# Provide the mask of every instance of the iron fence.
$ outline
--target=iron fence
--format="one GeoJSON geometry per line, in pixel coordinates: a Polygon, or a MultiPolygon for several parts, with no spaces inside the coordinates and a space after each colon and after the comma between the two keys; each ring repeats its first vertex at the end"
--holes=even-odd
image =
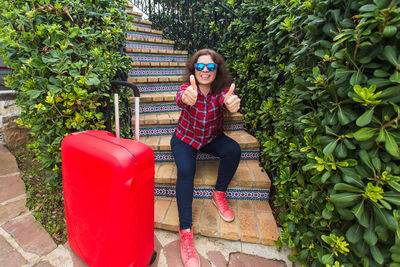
{"type": "Polygon", "coordinates": [[[176,44],[175,48],[189,51],[190,54],[202,48],[216,48],[217,43],[228,34],[235,33],[230,29],[231,23],[234,19],[241,19],[237,14],[230,9],[227,5],[216,0],[133,0],[132,3],[149,17],[149,20],[152,21],[155,28],[164,31],[164,38],[174,40],[176,44]]]}

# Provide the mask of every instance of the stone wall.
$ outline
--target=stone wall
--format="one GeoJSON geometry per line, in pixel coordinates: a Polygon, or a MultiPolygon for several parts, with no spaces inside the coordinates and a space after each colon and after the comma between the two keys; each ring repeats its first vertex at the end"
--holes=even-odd
{"type": "Polygon", "coordinates": [[[5,87],[4,82],[4,77],[11,73],[11,70],[4,64],[1,55],[0,58],[0,144],[5,142],[8,146],[12,147],[16,145],[20,142],[26,142],[27,139],[26,134],[26,130],[19,128],[15,122],[18,117],[20,113],[20,108],[15,104],[15,100],[16,96],[15,92],[9,88],[5,87]]]}

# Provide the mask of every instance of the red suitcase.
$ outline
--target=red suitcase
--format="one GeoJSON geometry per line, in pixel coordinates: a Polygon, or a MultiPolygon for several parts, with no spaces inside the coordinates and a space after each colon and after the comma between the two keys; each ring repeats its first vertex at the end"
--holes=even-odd
{"type": "Polygon", "coordinates": [[[63,187],[68,237],[70,246],[77,255],[91,267],[104,266],[110,267],[139,266],[147,266],[155,259],[154,243],[154,152],[150,147],[138,141],[139,134],[139,90],[131,83],[111,81],[115,90],[116,84],[123,85],[133,88],[135,92],[135,115],[136,119],[135,130],[136,140],[120,139],[119,134],[118,95],[115,93],[116,125],[117,138],[109,132],[94,130],[70,134],[63,139],[61,148],[62,156],[63,187]]]}

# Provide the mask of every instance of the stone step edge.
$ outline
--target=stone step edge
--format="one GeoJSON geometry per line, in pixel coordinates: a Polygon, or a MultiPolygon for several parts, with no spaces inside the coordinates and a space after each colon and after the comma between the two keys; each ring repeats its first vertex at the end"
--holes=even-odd
{"type": "MultiPolygon", "coordinates": [[[[126,10],[124,11],[128,14],[127,15],[137,16],[138,17],[142,17],[143,15],[143,13],[131,10],[126,10]]],[[[126,6],[124,7],[132,8],[133,10],[133,5],[128,6],[130,7],[126,6]]]]}
{"type": "Polygon", "coordinates": [[[188,55],[188,51],[179,50],[175,50],[157,49],[140,49],[126,48],[126,52],[128,53],[143,54],[151,54],[160,55],[158,54],[167,55],[188,55]]]}
{"type": "Polygon", "coordinates": [[[133,27],[129,27],[131,28],[129,29],[127,34],[129,34],[129,32],[133,32],[146,33],[150,33],[161,36],[163,35],[163,31],[156,30],[142,27],[136,26],[131,26],[133,27]]]}
{"type": "MultiPolygon", "coordinates": [[[[134,19],[127,21],[133,23],[140,24],[148,26],[152,26],[154,24],[151,21],[147,20],[134,18],[134,19]]],[[[134,15],[138,17],[140,16],[136,15],[134,15]]]]}
{"type": "Polygon", "coordinates": [[[178,82],[182,82],[184,81],[184,77],[180,76],[164,76],[160,77],[128,77],[127,81],[135,84],[140,83],[159,83],[178,82]]]}
{"type": "MultiPolygon", "coordinates": [[[[279,239],[279,231],[269,203],[265,201],[248,201],[244,200],[230,201],[236,219],[230,223],[223,221],[220,217],[215,207],[210,199],[194,199],[193,204],[193,229],[194,233],[209,237],[218,238],[229,240],[237,240],[244,242],[268,245],[273,245],[279,239]],[[269,208],[264,208],[265,205],[269,208]]],[[[178,232],[179,222],[176,200],[160,197],[155,199],[155,228],[178,232]]]]}
{"type": "MultiPolygon", "coordinates": [[[[224,131],[225,134],[235,140],[240,146],[242,150],[252,150],[259,149],[260,145],[257,139],[243,130],[237,131],[224,131]]],[[[141,142],[147,145],[152,148],[154,152],[170,152],[171,148],[169,142],[171,136],[165,135],[157,135],[155,136],[141,136],[141,142]]]]}
{"type": "Polygon", "coordinates": [[[138,42],[149,43],[166,44],[174,45],[175,43],[174,41],[165,39],[161,39],[146,37],[140,37],[128,36],[127,39],[127,41],[138,42]]]}
{"type": "MultiPolygon", "coordinates": [[[[156,163],[157,162],[174,162],[174,158],[172,152],[168,152],[164,151],[160,152],[161,151],[155,151],[154,154],[156,163]]],[[[260,151],[258,150],[254,150],[242,149],[241,157],[241,161],[255,160],[259,160],[260,151]]],[[[205,153],[199,152],[197,155],[197,161],[206,161],[210,162],[219,160],[219,158],[205,153]]]]}
{"type": "MultiPolygon", "coordinates": [[[[229,186],[226,192],[226,198],[234,200],[246,200],[269,201],[270,188],[240,187],[233,187],[229,186]]],[[[156,180],[155,185],[155,197],[161,197],[176,198],[176,187],[175,185],[159,183],[158,184],[156,180]]],[[[195,183],[194,187],[193,198],[198,199],[212,199],[212,193],[215,184],[209,185],[196,185],[195,183]]]]}
{"type": "MultiPolygon", "coordinates": [[[[142,126],[155,125],[165,125],[163,126],[175,125],[177,124],[180,116],[180,111],[175,111],[173,112],[167,112],[160,114],[145,114],[145,116],[140,116],[140,125],[142,126]],[[163,118],[157,118],[157,115],[161,116],[163,118]],[[152,119],[148,118],[152,116],[152,119]],[[168,116],[168,118],[165,117],[168,116]]],[[[224,117],[224,121],[227,122],[236,122],[243,121],[244,118],[242,114],[238,113],[234,113],[236,114],[225,114],[224,117]]],[[[134,117],[131,122],[134,123],[134,117]]]]}

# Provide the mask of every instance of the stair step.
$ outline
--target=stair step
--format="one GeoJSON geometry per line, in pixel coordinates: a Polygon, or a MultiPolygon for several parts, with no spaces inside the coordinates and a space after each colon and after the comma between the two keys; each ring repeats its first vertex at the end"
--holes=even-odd
{"type": "Polygon", "coordinates": [[[127,53],[142,54],[163,55],[161,56],[172,55],[186,55],[186,60],[187,58],[188,51],[176,50],[171,50],[173,51],[168,50],[150,49],[137,49],[127,48],[126,51],[127,53]]]}
{"type": "Polygon", "coordinates": [[[163,83],[161,82],[168,83],[183,82],[184,78],[181,76],[164,76],[160,77],[128,77],[128,82],[135,83],[133,84],[144,83],[163,83]]]}
{"type": "Polygon", "coordinates": [[[176,96],[176,92],[156,92],[154,93],[146,93],[141,95],[140,100],[141,103],[147,103],[164,102],[168,102],[175,101],[176,96]]]}
{"type": "MultiPolygon", "coordinates": [[[[237,187],[244,187],[248,190],[253,189],[262,190],[269,189],[271,185],[271,182],[266,172],[262,171],[257,160],[246,160],[244,161],[240,161],[238,168],[229,186],[230,189],[237,189],[237,187]]],[[[196,165],[196,172],[194,180],[195,186],[215,186],[218,169],[218,161],[199,161],[196,165]]],[[[159,185],[176,185],[177,171],[175,162],[155,162],[155,183],[159,185]]],[[[249,199],[264,198],[264,199],[268,197],[268,191],[266,195],[259,195],[250,197],[250,195],[234,196],[236,199],[240,197],[249,199]]],[[[175,196],[170,194],[167,196],[175,196]]]]}
{"type": "MultiPolygon", "coordinates": [[[[225,131],[224,134],[235,140],[239,144],[242,149],[250,149],[259,148],[259,143],[257,139],[243,130],[238,131],[225,131]]],[[[145,144],[151,147],[155,151],[171,151],[170,142],[171,136],[167,135],[163,135],[159,136],[141,136],[140,141],[145,144]]]]}
{"type": "Polygon", "coordinates": [[[144,20],[140,18],[135,17],[134,19],[127,23],[127,27],[128,31],[135,31],[135,28],[141,28],[152,29],[152,22],[148,21],[149,20],[144,20]]]}
{"type": "Polygon", "coordinates": [[[128,75],[132,77],[151,77],[158,76],[156,77],[173,76],[184,75],[184,71],[185,71],[183,67],[171,67],[165,68],[155,67],[149,66],[151,67],[141,68],[134,68],[130,70],[128,75]]]}
{"type": "Polygon", "coordinates": [[[137,41],[131,42],[133,41],[128,41],[127,40],[125,48],[136,49],[141,49],[160,50],[173,50],[174,48],[174,46],[170,44],[151,43],[147,42],[137,41]]]}
{"type": "MultiPolygon", "coordinates": [[[[174,158],[172,152],[160,152],[156,151],[155,154],[155,161],[158,162],[173,162],[174,158]]],[[[241,160],[259,160],[259,150],[242,150],[241,156],[241,160]]],[[[204,153],[200,151],[199,150],[196,160],[199,161],[213,161],[218,160],[218,158],[209,154],[204,153]]]]}
{"type": "MultiPolygon", "coordinates": [[[[167,135],[171,135],[175,132],[176,126],[177,125],[173,125],[164,127],[160,127],[157,125],[151,125],[149,126],[141,127],[139,131],[140,131],[140,136],[156,136],[167,135]]],[[[243,124],[245,123],[241,122],[225,122],[224,125],[224,130],[227,131],[240,131],[244,129],[243,124]]]]}
{"type": "Polygon", "coordinates": [[[174,41],[165,39],[159,39],[147,38],[131,37],[127,37],[127,41],[134,42],[139,42],[154,43],[169,44],[174,45],[175,43],[174,41]]]}
{"type": "Polygon", "coordinates": [[[5,66],[0,66],[0,85],[3,85],[4,83],[4,78],[13,72],[12,71],[10,68],[9,68],[5,66]]]}
{"type": "Polygon", "coordinates": [[[131,30],[127,31],[127,38],[146,38],[159,39],[163,39],[162,34],[164,33],[161,31],[155,30],[147,28],[141,27],[133,27],[131,30]]]}
{"type": "MultiPolygon", "coordinates": [[[[152,125],[164,126],[169,125],[177,125],[179,117],[180,117],[180,113],[181,112],[178,111],[174,112],[158,113],[145,114],[141,114],[140,117],[140,124],[141,126],[152,125]]],[[[224,119],[225,123],[228,122],[236,122],[243,121],[243,116],[241,113],[235,112],[237,113],[231,113],[228,112],[224,113],[224,119]]]]}
{"type": "MultiPolygon", "coordinates": [[[[274,245],[274,241],[278,241],[279,232],[268,201],[247,200],[228,200],[233,210],[235,217],[233,222],[227,223],[221,219],[216,208],[210,199],[193,199],[193,230],[195,234],[200,234],[205,236],[230,240],[238,240],[245,242],[267,245],[274,245]]],[[[178,231],[179,223],[176,198],[156,197],[155,202],[155,228],[173,231],[178,231]]]]}
{"type": "MultiPolygon", "coordinates": [[[[140,18],[144,15],[143,14],[139,12],[127,9],[126,11],[127,15],[128,15],[140,18]]],[[[129,8],[133,9],[133,5],[131,8],[129,5],[129,8]]]]}

